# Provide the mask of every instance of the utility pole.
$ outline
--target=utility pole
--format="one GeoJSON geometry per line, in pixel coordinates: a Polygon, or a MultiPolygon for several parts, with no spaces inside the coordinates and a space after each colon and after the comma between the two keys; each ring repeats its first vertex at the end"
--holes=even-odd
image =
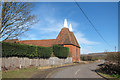
{"type": "Polygon", "coordinates": [[[115,53],[116,51],[116,45],[115,47],[115,53]]]}
{"type": "Polygon", "coordinates": [[[107,50],[103,51],[106,52],[107,52],[107,50]]]}

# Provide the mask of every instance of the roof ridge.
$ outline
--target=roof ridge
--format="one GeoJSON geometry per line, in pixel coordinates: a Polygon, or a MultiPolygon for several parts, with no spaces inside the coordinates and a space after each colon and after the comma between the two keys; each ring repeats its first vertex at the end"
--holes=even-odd
{"type": "MultiPolygon", "coordinates": [[[[41,40],[19,40],[22,41],[43,41],[41,40]]],[[[57,40],[55,39],[42,39],[45,40],[57,40]]]]}
{"type": "MultiPolygon", "coordinates": [[[[71,44],[72,44],[72,40],[70,30],[69,32],[70,36],[69,34],[71,44]]],[[[68,30],[69,30],[69,29],[68,28],[68,30]]]]}
{"type": "Polygon", "coordinates": [[[70,32],[72,37],[73,37],[73,44],[75,44],[75,45],[80,47],[78,42],[77,41],[77,40],[73,32],[70,32]]]}

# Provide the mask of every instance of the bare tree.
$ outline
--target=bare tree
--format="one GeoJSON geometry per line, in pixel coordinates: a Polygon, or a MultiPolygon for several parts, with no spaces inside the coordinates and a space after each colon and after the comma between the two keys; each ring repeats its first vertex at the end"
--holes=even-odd
{"type": "Polygon", "coordinates": [[[1,12],[2,10],[1,19],[1,24],[0,31],[1,29],[0,34],[0,38],[2,38],[2,40],[12,39],[16,37],[18,38],[20,35],[27,31],[28,31],[31,26],[32,25],[38,21],[36,18],[36,16],[32,14],[31,13],[33,5],[31,3],[27,2],[5,2],[0,5],[2,5],[2,9],[1,12]]]}

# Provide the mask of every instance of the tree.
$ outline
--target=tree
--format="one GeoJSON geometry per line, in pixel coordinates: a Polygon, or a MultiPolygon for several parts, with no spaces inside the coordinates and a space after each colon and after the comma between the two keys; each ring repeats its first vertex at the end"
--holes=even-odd
{"type": "Polygon", "coordinates": [[[1,19],[1,25],[0,30],[1,30],[0,34],[0,38],[2,38],[2,40],[12,39],[16,37],[17,38],[25,32],[29,30],[31,26],[32,25],[37,22],[39,21],[37,20],[35,15],[31,14],[32,9],[33,5],[31,3],[27,2],[4,2],[0,5],[2,5],[2,8],[1,12],[2,10],[1,19]]]}

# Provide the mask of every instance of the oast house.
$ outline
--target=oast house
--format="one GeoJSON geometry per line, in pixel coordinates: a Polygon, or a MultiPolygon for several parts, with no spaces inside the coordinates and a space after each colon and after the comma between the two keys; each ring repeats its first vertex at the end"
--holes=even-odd
{"type": "Polygon", "coordinates": [[[61,30],[56,39],[52,39],[42,40],[22,40],[20,41],[16,39],[10,40],[6,40],[6,42],[10,41],[11,42],[18,42],[22,44],[34,45],[39,46],[48,47],[52,47],[54,45],[60,45],[66,47],[70,48],[69,49],[69,56],[72,57],[72,61],[75,62],[79,62],[80,60],[80,47],[78,42],[73,32],[72,31],[72,27],[70,23],[69,28],[68,27],[67,20],[65,19],[63,28],[61,30]]]}

